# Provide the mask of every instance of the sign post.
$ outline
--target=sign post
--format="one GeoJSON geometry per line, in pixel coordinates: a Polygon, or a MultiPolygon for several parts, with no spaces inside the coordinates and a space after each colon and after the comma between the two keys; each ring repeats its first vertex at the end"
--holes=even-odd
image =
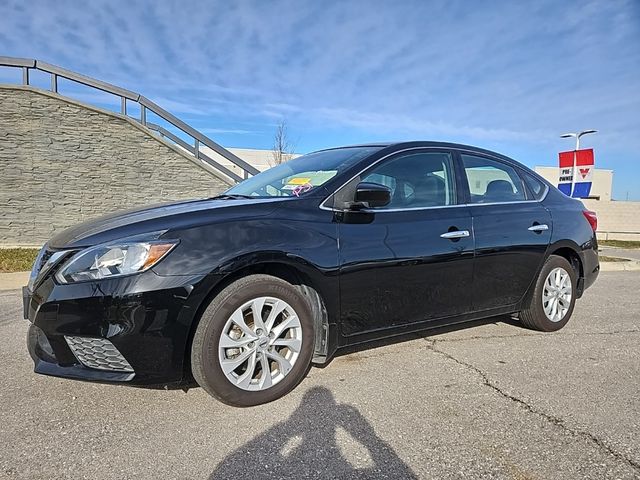
{"type": "Polygon", "coordinates": [[[590,129],[574,133],[566,133],[559,136],[562,138],[576,138],[576,143],[575,150],[568,152],[560,152],[559,157],[560,174],[558,188],[567,195],[576,198],[585,198],[589,196],[592,182],[594,163],[593,149],[580,150],[580,138],[585,135],[589,134],[598,133],[596,129],[590,129]]]}

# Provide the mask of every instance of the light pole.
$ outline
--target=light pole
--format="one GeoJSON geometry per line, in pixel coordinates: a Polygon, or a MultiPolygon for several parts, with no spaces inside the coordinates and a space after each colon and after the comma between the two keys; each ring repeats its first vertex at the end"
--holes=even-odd
{"type": "Polygon", "coordinates": [[[590,129],[588,130],[584,130],[578,133],[566,133],[561,135],[560,138],[568,138],[575,137],[576,141],[576,144],[573,157],[572,180],[571,184],[570,197],[572,197],[575,185],[575,172],[577,160],[577,151],[580,147],[580,138],[584,135],[595,133],[598,131],[594,129],[590,129]]]}

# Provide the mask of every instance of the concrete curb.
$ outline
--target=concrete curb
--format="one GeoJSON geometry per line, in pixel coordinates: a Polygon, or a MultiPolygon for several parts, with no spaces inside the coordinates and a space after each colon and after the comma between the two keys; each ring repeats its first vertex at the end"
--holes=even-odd
{"type": "MultiPolygon", "coordinates": [[[[600,262],[600,271],[640,271],[640,261],[631,260],[624,258],[628,261],[620,262],[600,262]]],[[[621,256],[616,258],[622,258],[621,256]]]]}

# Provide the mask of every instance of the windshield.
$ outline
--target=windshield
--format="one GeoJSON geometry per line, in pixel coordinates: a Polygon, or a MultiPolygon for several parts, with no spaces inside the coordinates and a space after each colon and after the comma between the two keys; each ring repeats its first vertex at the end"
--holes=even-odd
{"type": "Polygon", "coordinates": [[[344,171],[360,160],[383,147],[350,147],[316,152],[299,157],[262,172],[242,182],[228,190],[224,195],[238,195],[260,197],[291,196],[300,196],[317,188],[344,171]]]}

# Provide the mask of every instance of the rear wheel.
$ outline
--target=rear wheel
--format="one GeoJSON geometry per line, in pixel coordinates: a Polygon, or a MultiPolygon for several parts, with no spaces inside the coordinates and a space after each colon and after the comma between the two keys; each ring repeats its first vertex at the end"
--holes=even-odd
{"type": "Polygon", "coordinates": [[[555,331],[564,327],[571,317],[575,305],[577,277],[575,270],[565,258],[552,254],[546,261],[541,270],[534,289],[528,301],[527,307],[520,312],[520,320],[527,327],[542,331],[555,331]]]}
{"type": "Polygon", "coordinates": [[[309,367],[313,352],[314,334],[312,311],[307,299],[296,287],[281,279],[267,275],[250,275],[231,284],[218,294],[204,312],[195,333],[191,355],[193,375],[198,384],[210,394],[227,404],[243,407],[261,404],[277,399],[292,390],[304,377],[309,367]]]}

